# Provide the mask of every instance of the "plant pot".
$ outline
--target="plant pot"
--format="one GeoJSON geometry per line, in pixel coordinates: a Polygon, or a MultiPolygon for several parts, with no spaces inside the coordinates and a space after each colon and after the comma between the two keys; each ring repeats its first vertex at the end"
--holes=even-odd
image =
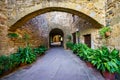
{"type": "Polygon", "coordinates": [[[87,66],[91,68],[95,67],[94,66],[92,63],[88,62],[86,62],[87,66]]]}
{"type": "Polygon", "coordinates": [[[105,78],[105,80],[115,80],[115,76],[114,73],[111,73],[107,71],[106,71],[102,72],[102,73],[105,78]]]}
{"type": "Polygon", "coordinates": [[[20,63],[20,67],[26,66],[28,64],[24,63],[20,63]]]}
{"type": "Polygon", "coordinates": [[[111,35],[110,31],[109,31],[105,33],[105,37],[109,37],[111,35]]]}

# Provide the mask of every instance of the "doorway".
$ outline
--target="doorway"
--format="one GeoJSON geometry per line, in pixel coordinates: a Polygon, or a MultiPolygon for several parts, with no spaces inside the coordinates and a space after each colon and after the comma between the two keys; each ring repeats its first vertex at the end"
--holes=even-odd
{"type": "Polygon", "coordinates": [[[74,33],[72,33],[73,38],[73,42],[75,45],[76,41],[76,32],[74,33]]]}
{"type": "Polygon", "coordinates": [[[86,34],[88,35],[84,35],[84,41],[87,46],[91,48],[91,34],[86,34]]]}
{"type": "Polygon", "coordinates": [[[57,28],[54,29],[53,28],[50,32],[49,37],[49,46],[52,47],[63,47],[64,42],[63,44],[64,40],[64,35],[62,30],[57,28]]]}

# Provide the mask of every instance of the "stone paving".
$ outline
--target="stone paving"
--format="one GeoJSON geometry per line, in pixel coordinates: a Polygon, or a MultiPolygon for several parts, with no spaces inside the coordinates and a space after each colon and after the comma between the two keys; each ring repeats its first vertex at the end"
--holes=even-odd
{"type": "Polygon", "coordinates": [[[44,56],[38,59],[35,63],[30,66],[28,66],[24,68],[22,68],[0,79],[1,80],[104,80],[104,79],[100,73],[96,70],[91,68],[88,68],[85,63],[81,60],[69,50],[65,50],[62,48],[53,48],[49,50],[48,50],[44,56]]]}

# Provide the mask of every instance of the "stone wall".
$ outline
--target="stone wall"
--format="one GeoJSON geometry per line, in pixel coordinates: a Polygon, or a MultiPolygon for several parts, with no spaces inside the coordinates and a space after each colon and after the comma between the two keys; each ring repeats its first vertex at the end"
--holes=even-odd
{"type": "Polygon", "coordinates": [[[85,43],[84,41],[85,39],[84,40],[84,35],[86,35],[90,34],[91,36],[91,48],[97,48],[101,46],[99,39],[99,38],[98,34],[99,36],[98,29],[94,28],[88,28],[84,30],[80,30],[80,42],[85,43]]]}
{"type": "Polygon", "coordinates": [[[8,40],[7,36],[6,38],[8,32],[6,31],[8,30],[7,21],[8,20],[6,12],[7,12],[6,5],[4,0],[1,0],[0,3],[0,55],[4,54],[8,54],[8,49],[9,51],[8,44],[6,43],[8,40]]]}
{"type": "Polygon", "coordinates": [[[109,39],[107,41],[107,45],[112,48],[116,48],[120,50],[120,42],[119,44],[120,38],[120,30],[119,32],[120,28],[120,1],[118,0],[108,0],[109,2],[107,4],[106,17],[106,22],[108,26],[109,24],[112,29],[111,35],[109,39]]]}
{"type": "Polygon", "coordinates": [[[9,45],[12,49],[12,52],[9,53],[11,53],[15,52],[18,48],[19,47],[25,47],[27,42],[33,47],[37,47],[38,46],[43,45],[47,46],[48,44],[48,39],[47,41],[48,37],[48,29],[47,20],[46,20],[44,15],[39,15],[41,16],[38,16],[32,19],[25,23],[22,27],[17,29],[15,32],[16,33],[20,36],[14,40],[11,40],[9,37],[9,45]],[[27,41],[23,38],[26,36],[28,36],[29,39],[27,41]]]}

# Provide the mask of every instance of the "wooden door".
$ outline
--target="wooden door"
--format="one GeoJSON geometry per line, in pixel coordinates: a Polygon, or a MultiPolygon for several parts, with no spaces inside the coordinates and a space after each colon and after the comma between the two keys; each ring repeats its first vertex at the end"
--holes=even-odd
{"type": "Polygon", "coordinates": [[[91,48],[91,34],[86,34],[88,35],[84,35],[84,41],[86,45],[87,43],[87,46],[91,48]]]}
{"type": "Polygon", "coordinates": [[[72,33],[73,38],[73,42],[75,45],[76,41],[76,33],[72,33]]]}

